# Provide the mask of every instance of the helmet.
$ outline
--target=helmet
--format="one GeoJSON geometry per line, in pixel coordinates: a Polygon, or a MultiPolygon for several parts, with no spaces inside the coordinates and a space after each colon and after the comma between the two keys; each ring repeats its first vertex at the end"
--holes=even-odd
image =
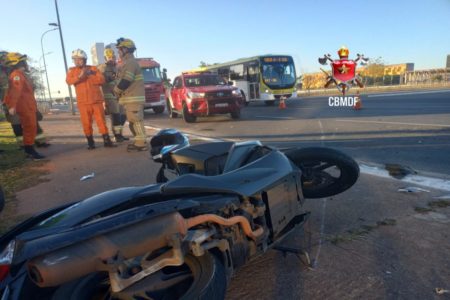
{"type": "Polygon", "coordinates": [[[137,49],[136,48],[135,44],[131,39],[123,38],[119,38],[117,41],[116,47],[119,48],[126,48],[133,51],[137,49]]]}
{"type": "Polygon", "coordinates": [[[110,48],[106,48],[104,51],[104,57],[106,61],[115,61],[115,55],[114,50],[110,48]]]}
{"type": "Polygon", "coordinates": [[[72,51],[72,59],[78,58],[82,58],[86,60],[87,60],[87,56],[86,52],[80,49],[77,49],[72,51]]]}
{"type": "Polygon", "coordinates": [[[27,60],[27,56],[16,52],[10,52],[6,54],[5,65],[5,66],[10,67],[17,65],[20,62],[25,61],[27,60]]]}
{"type": "Polygon", "coordinates": [[[349,50],[344,46],[343,46],[338,50],[337,54],[338,52],[339,57],[348,57],[349,55],[349,50]]]}

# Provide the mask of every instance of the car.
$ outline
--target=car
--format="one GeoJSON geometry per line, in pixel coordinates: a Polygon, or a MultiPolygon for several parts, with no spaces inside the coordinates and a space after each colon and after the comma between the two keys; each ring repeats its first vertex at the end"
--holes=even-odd
{"type": "Polygon", "coordinates": [[[229,85],[225,80],[215,73],[209,72],[184,72],[174,79],[172,88],[166,90],[167,106],[169,117],[175,118],[180,114],[186,123],[192,123],[196,121],[197,117],[202,116],[207,116],[219,114],[230,114],[232,119],[239,119],[243,102],[242,92],[239,88],[229,85]]]}

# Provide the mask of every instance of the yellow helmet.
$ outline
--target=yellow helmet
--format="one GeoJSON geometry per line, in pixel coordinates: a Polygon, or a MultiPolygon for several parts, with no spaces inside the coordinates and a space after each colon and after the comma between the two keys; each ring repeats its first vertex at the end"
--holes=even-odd
{"type": "Polygon", "coordinates": [[[15,52],[10,52],[6,54],[5,66],[10,67],[17,65],[19,62],[28,60],[27,59],[27,55],[23,55],[19,53],[15,52]]]}
{"type": "Polygon", "coordinates": [[[119,38],[117,41],[116,47],[119,48],[126,48],[133,51],[137,49],[136,48],[135,44],[131,39],[123,38],[119,38]]]}
{"type": "Polygon", "coordinates": [[[339,57],[348,57],[349,55],[349,49],[348,51],[347,47],[343,46],[338,50],[337,54],[338,52],[339,57]]]}
{"type": "Polygon", "coordinates": [[[71,58],[73,59],[78,58],[82,58],[86,60],[87,60],[87,56],[86,52],[80,49],[77,49],[72,51],[72,55],[71,58]]]}
{"type": "Polygon", "coordinates": [[[106,48],[104,51],[104,57],[106,61],[115,61],[116,59],[115,55],[114,50],[110,48],[106,48]]]}

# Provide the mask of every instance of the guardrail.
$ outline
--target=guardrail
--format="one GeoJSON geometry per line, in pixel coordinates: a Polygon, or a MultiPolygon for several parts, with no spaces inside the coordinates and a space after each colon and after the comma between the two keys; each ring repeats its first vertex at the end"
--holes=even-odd
{"type": "MultiPolygon", "coordinates": [[[[445,83],[437,83],[415,84],[398,85],[382,86],[370,86],[362,88],[354,87],[348,92],[349,95],[354,94],[358,91],[362,94],[370,93],[374,93],[386,91],[401,91],[414,90],[437,89],[441,89],[450,88],[450,81],[445,83]]],[[[305,96],[330,95],[335,95],[340,92],[334,87],[326,89],[302,90],[298,90],[297,93],[298,96],[305,96]]]]}

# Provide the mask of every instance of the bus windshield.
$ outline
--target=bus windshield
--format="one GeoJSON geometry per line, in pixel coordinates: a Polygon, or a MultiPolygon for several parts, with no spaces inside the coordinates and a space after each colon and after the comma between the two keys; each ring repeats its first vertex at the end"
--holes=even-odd
{"type": "Polygon", "coordinates": [[[151,68],[142,68],[143,78],[144,76],[144,82],[151,82],[158,83],[162,81],[159,67],[153,67],[151,68]]]}
{"type": "Polygon", "coordinates": [[[290,57],[263,57],[261,63],[261,72],[264,83],[269,87],[274,89],[281,88],[291,88],[295,84],[296,78],[294,63],[290,57]]]}

